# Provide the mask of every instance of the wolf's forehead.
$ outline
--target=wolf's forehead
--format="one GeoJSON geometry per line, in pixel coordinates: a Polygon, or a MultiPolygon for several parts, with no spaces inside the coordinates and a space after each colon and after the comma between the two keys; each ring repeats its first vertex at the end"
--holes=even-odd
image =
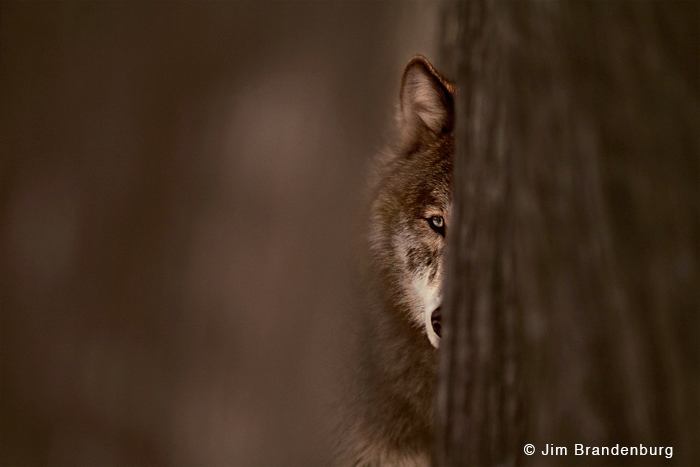
{"type": "Polygon", "coordinates": [[[451,201],[451,181],[448,174],[439,173],[434,173],[419,175],[413,186],[415,197],[413,201],[423,205],[434,205],[444,207],[451,201]]]}
{"type": "Polygon", "coordinates": [[[448,187],[428,184],[413,200],[409,200],[409,202],[423,207],[435,207],[443,209],[447,208],[451,201],[448,187]]]}

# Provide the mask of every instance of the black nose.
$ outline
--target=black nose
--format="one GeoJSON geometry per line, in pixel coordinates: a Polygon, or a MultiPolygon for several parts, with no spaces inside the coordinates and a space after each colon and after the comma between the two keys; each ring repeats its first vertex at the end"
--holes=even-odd
{"type": "Polygon", "coordinates": [[[441,337],[441,307],[438,307],[432,312],[431,317],[431,322],[434,332],[439,336],[437,337],[441,337]]]}

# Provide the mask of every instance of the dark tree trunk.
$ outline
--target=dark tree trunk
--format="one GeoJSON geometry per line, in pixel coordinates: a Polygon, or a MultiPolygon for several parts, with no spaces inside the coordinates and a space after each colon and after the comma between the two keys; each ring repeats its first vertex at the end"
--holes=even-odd
{"type": "Polygon", "coordinates": [[[450,241],[444,341],[441,348],[438,400],[438,465],[590,465],[629,464],[700,465],[700,353],[698,285],[700,142],[698,21],[700,12],[696,2],[472,2],[458,5],[458,27],[444,34],[456,42],[455,64],[458,98],[453,223],[450,241]],[[575,443],[591,446],[673,446],[673,456],[575,456],[575,443]],[[568,456],[555,457],[541,455],[547,444],[568,447],[568,456]],[[537,448],[536,454],[526,457],[523,448],[529,442],[537,448]]]}

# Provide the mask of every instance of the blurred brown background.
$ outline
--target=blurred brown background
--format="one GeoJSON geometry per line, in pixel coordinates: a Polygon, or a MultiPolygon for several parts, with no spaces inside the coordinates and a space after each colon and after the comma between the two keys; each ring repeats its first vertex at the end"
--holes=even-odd
{"type": "Polygon", "coordinates": [[[387,138],[403,65],[414,53],[433,55],[438,4],[412,2],[2,2],[0,13],[1,114],[0,233],[2,239],[0,339],[1,464],[90,464],[311,465],[327,463],[330,408],[342,368],[345,320],[352,307],[352,245],[367,162],[387,138]]]}

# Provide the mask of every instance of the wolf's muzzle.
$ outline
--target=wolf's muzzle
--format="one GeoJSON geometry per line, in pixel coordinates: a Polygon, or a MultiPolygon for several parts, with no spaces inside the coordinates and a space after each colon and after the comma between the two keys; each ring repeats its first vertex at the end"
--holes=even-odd
{"type": "Polygon", "coordinates": [[[436,336],[441,337],[441,306],[439,306],[432,312],[431,317],[431,322],[434,332],[438,335],[436,336]]]}

